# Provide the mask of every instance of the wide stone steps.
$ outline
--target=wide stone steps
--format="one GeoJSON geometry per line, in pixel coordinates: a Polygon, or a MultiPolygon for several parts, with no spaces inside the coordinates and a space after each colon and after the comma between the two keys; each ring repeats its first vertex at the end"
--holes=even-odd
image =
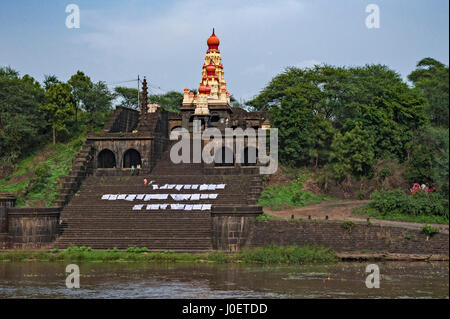
{"type": "MultiPolygon", "coordinates": [[[[88,246],[94,249],[125,249],[132,246],[145,247],[151,250],[197,251],[212,251],[212,225],[211,214],[242,214],[263,212],[255,203],[262,189],[260,175],[255,176],[257,169],[234,170],[227,168],[205,170],[204,164],[184,164],[176,165],[171,163],[166,152],[149,175],[140,170],[139,175],[95,176],[86,177],[77,192],[73,195],[69,204],[65,206],[61,214],[62,224],[58,225],[60,235],[53,247],[64,248],[70,246],[88,246]],[[170,195],[166,200],[136,200],[132,201],[120,200],[111,201],[100,199],[105,194],[218,194],[217,199],[207,199],[175,201],[170,195]],[[209,190],[175,189],[153,189],[153,185],[143,185],[144,178],[160,186],[167,184],[181,185],[226,184],[225,189],[209,190]],[[201,211],[172,210],[169,205],[166,210],[146,210],[147,204],[212,204],[211,210],[201,211]],[[131,210],[136,203],[144,205],[141,210],[131,210]]],[[[64,188],[80,181],[76,170],[84,169],[82,160],[75,159],[73,172],[65,181],[64,188]]],[[[89,158],[89,152],[80,154],[80,158],[89,158]]]]}

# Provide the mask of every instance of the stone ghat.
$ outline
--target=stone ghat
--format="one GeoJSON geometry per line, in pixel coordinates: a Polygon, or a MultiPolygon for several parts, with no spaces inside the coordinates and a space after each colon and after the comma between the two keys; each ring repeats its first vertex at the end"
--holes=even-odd
{"type": "MultiPolygon", "coordinates": [[[[105,249],[112,248],[125,249],[132,246],[144,247],[155,250],[194,251],[208,251],[223,247],[221,240],[213,239],[214,230],[212,215],[222,215],[245,216],[252,219],[263,211],[257,204],[257,199],[261,190],[260,176],[247,175],[182,175],[149,175],[147,176],[93,176],[87,177],[80,189],[61,213],[61,222],[58,230],[60,235],[52,246],[59,248],[65,248],[69,246],[88,246],[94,249],[105,249]],[[209,208],[204,210],[185,210],[185,205],[195,205],[209,208]],[[146,210],[147,205],[163,205],[169,205],[164,209],[146,210]],[[183,205],[183,209],[172,209],[171,205],[183,205]],[[199,185],[196,189],[186,188],[185,185],[199,185]],[[167,194],[164,199],[157,199],[155,195],[167,194]],[[141,210],[132,210],[137,204],[142,205],[141,210]],[[213,185],[218,187],[203,187],[200,191],[200,185],[213,185]],[[182,185],[182,187],[167,189],[172,185],[182,185]],[[137,195],[131,200],[124,200],[130,195],[137,195]],[[192,194],[198,194],[195,200],[191,200],[192,194]],[[114,195],[115,200],[109,200],[109,195],[114,195]],[[144,185],[144,178],[148,179],[144,185]],[[153,182],[148,186],[148,181],[153,182]]],[[[231,250],[227,245],[224,250],[231,250]]],[[[223,239],[227,240],[228,232],[223,239]]],[[[239,247],[233,246],[233,250],[239,247]]]]}

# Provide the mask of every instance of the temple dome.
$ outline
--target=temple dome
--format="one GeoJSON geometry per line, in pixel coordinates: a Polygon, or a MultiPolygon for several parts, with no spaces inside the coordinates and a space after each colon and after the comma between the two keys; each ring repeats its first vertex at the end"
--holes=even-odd
{"type": "Polygon", "coordinates": [[[210,63],[206,68],[207,74],[210,75],[214,75],[215,73],[216,68],[212,62],[211,60],[210,63]]]}
{"type": "Polygon", "coordinates": [[[217,50],[220,43],[220,42],[219,38],[215,35],[214,30],[213,28],[213,32],[212,35],[208,38],[207,43],[209,49],[215,49],[217,50]]]}

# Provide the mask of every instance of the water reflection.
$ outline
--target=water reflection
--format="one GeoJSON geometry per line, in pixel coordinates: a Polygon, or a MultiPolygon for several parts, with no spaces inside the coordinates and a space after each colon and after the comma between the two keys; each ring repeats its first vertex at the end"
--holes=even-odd
{"type": "Polygon", "coordinates": [[[79,263],[81,274],[80,289],[69,289],[65,287],[65,263],[57,262],[33,262],[11,263],[0,263],[0,298],[188,298],[449,298],[448,263],[378,263],[381,275],[380,289],[368,289],[365,285],[365,268],[368,263],[341,263],[329,265],[271,266],[191,264],[151,264],[118,262],[114,263],[79,263]]]}

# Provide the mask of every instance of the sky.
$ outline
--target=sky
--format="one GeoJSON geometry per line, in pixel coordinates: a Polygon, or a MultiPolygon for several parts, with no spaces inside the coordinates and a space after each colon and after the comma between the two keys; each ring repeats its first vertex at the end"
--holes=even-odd
{"type": "Polygon", "coordinates": [[[145,76],[150,84],[150,93],[162,93],[172,90],[182,92],[184,88],[198,88],[204,56],[207,49],[206,41],[214,27],[220,41],[220,48],[228,90],[240,101],[249,100],[258,94],[273,77],[289,66],[310,67],[316,64],[326,64],[338,66],[361,66],[367,64],[385,64],[405,78],[422,58],[431,57],[449,65],[449,0],[270,0],[233,0],[219,1],[185,0],[181,1],[123,0],[27,0],[5,1],[0,1],[0,66],[10,66],[22,75],[29,74],[41,82],[46,74],[53,74],[65,82],[79,69],[96,81],[105,81],[112,90],[116,86],[136,87],[138,83],[129,81],[145,76]],[[66,28],[66,6],[76,4],[80,11],[80,28],[66,28]],[[366,28],[366,18],[372,13],[365,10],[370,3],[379,7],[379,28],[366,28]]]}

